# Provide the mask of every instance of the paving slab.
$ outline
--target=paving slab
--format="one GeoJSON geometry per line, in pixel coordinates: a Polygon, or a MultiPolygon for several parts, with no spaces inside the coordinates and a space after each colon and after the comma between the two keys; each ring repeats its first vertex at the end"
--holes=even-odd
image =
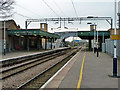
{"type": "Polygon", "coordinates": [[[40,50],[38,51],[28,51],[30,52],[24,51],[17,51],[6,53],[6,55],[2,55],[1,53],[1,58],[0,59],[4,59],[16,57],[27,55],[41,52],[46,51],[44,50],[40,50]]]}
{"type": "MultiPolygon", "coordinates": [[[[109,89],[114,90],[118,90],[118,84],[120,84],[120,81],[119,83],[118,78],[114,78],[110,76],[112,76],[112,70],[113,60],[111,56],[106,54],[107,53],[100,53],[99,57],[98,57],[92,52],[86,51],[86,54],[83,68],[82,79],[80,88],[84,89],[82,90],[89,89],[87,90],[91,89],[95,89],[94,90],[99,88],[101,90],[102,87],[102,90],[108,89],[109,90],[109,89]]],[[[62,71],[57,74],[57,76],[50,81],[52,82],[49,82],[45,88],[75,88],[73,89],[77,88],[77,86],[79,79],[81,69],[81,65],[83,60],[84,54],[84,50],[83,50],[81,51],[80,51],[62,71]]],[[[118,66],[120,67],[120,64],[119,59],[118,62],[119,65],[118,66]]],[[[119,68],[118,70],[120,70],[120,68],[119,68]]]]}
{"type": "Polygon", "coordinates": [[[78,82],[80,70],[83,56],[84,56],[84,51],[81,51],[77,53],[77,54],[65,68],[54,78],[53,79],[45,88],[76,88],[78,82]],[[72,83],[74,80],[74,84],[72,83]]]}
{"type": "Polygon", "coordinates": [[[113,73],[112,74],[113,68],[112,70],[113,66],[113,61],[112,57],[104,53],[100,53],[99,57],[96,57],[96,54],[95,54],[91,52],[86,52],[86,56],[84,65],[83,76],[81,86],[81,88],[118,88],[118,78],[115,78],[111,77],[113,73]]]}

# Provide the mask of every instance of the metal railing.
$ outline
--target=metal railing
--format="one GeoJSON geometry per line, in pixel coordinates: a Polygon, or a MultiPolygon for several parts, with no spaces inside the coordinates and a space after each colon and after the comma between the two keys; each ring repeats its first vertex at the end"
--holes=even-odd
{"type": "MultiPolygon", "coordinates": [[[[107,51],[105,52],[113,56],[114,54],[114,41],[110,39],[106,39],[105,41],[106,47],[105,51],[107,51]]],[[[117,40],[117,57],[120,58],[120,40],[117,40]]]]}

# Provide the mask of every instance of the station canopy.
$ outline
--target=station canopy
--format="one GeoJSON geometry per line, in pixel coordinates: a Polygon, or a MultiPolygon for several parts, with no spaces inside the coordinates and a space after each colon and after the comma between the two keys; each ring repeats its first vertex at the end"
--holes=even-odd
{"type": "MultiPolygon", "coordinates": [[[[78,37],[79,37],[83,39],[89,39],[90,37],[93,38],[94,36],[94,31],[78,31],[78,37]]],[[[110,31],[98,31],[98,36],[100,37],[105,36],[106,37],[110,37],[110,31]]],[[[97,36],[97,31],[96,34],[97,36]]]]}
{"type": "Polygon", "coordinates": [[[38,35],[42,37],[50,38],[54,38],[59,39],[61,37],[59,35],[47,32],[43,31],[39,29],[26,29],[28,30],[24,29],[19,29],[21,30],[8,30],[8,35],[13,35],[26,36],[38,36],[38,35]]]}

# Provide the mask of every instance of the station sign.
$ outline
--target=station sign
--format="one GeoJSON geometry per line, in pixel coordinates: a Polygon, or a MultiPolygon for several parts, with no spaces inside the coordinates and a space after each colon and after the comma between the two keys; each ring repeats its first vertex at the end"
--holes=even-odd
{"type": "Polygon", "coordinates": [[[111,40],[120,40],[120,35],[111,35],[111,40]]]}

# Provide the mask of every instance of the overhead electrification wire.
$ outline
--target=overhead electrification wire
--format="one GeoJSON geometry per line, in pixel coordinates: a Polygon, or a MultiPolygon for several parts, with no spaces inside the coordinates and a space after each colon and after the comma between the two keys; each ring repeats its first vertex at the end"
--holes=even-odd
{"type": "Polygon", "coordinates": [[[74,4],[73,0],[71,0],[75,13],[77,17],[78,17],[74,4]]]}
{"type": "Polygon", "coordinates": [[[37,16],[41,17],[43,16],[41,16],[37,13],[33,12],[33,11],[21,6],[22,5],[16,4],[17,6],[31,13],[32,14],[33,14],[37,16]]]}
{"type": "MultiPolygon", "coordinates": [[[[16,14],[25,18],[27,18],[31,19],[31,17],[26,16],[16,12],[15,14],[16,14]]],[[[17,6],[18,6],[22,8],[27,10],[28,11],[29,10],[29,12],[33,13],[33,14],[36,13],[28,9],[21,6],[17,4],[17,6]]],[[[36,14],[36,16],[39,16],[37,13],[36,14]]],[[[49,24],[52,28],[53,26],[49,24]]],[[[40,17],[41,17],[42,16],[40,16],[40,17]]]]}
{"type": "Polygon", "coordinates": [[[17,12],[14,13],[21,16],[22,16],[22,17],[31,19],[31,17],[26,16],[17,12]]]}
{"type": "Polygon", "coordinates": [[[47,6],[55,15],[59,17],[59,15],[49,6],[51,5],[46,4],[48,3],[44,1],[46,0],[42,0],[47,6]]]}
{"type": "Polygon", "coordinates": [[[53,1],[56,6],[61,12],[65,17],[66,15],[63,11],[55,1],[56,0],[53,0],[53,1]]]}

